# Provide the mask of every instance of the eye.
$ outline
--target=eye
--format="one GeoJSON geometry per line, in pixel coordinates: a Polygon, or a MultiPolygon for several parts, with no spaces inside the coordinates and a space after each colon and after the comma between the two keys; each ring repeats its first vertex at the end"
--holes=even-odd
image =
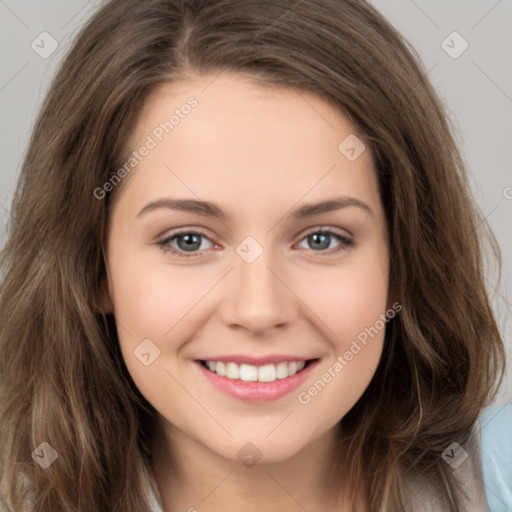
{"type": "Polygon", "coordinates": [[[336,253],[344,249],[350,248],[354,245],[354,241],[347,237],[328,228],[326,229],[316,229],[310,232],[301,240],[305,240],[315,252],[327,252],[330,254],[336,253]],[[332,249],[331,242],[338,241],[338,246],[330,251],[326,251],[326,249],[332,249]]]}
{"type": "MultiPolygon", "coordinates": [[[[205,234],[200,231],[192,230],[183,230],[173,234],[156,243],[164,252],[168,252],[183,257],[195,257],[201,255],[201,251],[206,249],[211,248],[215,245],[205,234]],[[203,241],[207,240],[212,246],[204,248],[203,241]]],[[[347,237],[328,228],[324,229],[315,228],[315,230],[310,231],[298,244],[305,240],[311,247],[314,252],[319,252],[331,254],[347,249],[354,245],[354,241],[347,237]],[[337,241],[339,245],[333,250],[327,250],[332,248],[331,243],[337,241]]]]}
{"type": "Polygon", "coordinates": [[[168,237],[157,243],[164,252],[170,252],[185,257],[194,257],[202,249],[206,249],[202,243],[204,240],[208,240],[213,244],[209,238],[200,231],[187,230],[175,233],[168,237]],[[176,245],[172,245],[175,241],[176,245]]]}

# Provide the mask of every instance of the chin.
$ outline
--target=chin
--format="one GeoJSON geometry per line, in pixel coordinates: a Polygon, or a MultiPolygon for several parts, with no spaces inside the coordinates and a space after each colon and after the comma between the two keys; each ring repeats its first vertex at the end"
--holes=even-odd
{"type": "Polygon", "coordinates": [[[229,446],[225,443],[217,447],[209,447],[220,456],[248,467],[252,467],[256,464],[260,465],[265,464],[278,464],[286,461],[292,458],[301,452],[307,445],[306,439],[301,442],[297,439],[292,439],[288,436],[280,437],[278,436],[274,439],[266,438],[259,436],[244,436],[243,440],[237,439],[229,441],[229,446]]]}

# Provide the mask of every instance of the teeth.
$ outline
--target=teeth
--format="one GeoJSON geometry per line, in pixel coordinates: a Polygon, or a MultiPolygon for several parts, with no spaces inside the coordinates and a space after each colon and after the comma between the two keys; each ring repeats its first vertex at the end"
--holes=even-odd
{"type": "Polygon", "coordinates": [[[226,367],[225,363],[221,362],[217,362],[216,365],[216,373],[220,376],[225,376],[226,374],[226,367]]]}
{"type": "Polygon", "coordinates": [[[282,362],[277,365],[276,374],[277,379],[281,379],[286,378],[289,376],[288,371],[288,363],[284,362],[282,362]]]}
{"type": "Polygon", "coordinates": [[[257,366],[246,364],[239,365],[234,362],[226,362],[206,361],[206,365],[210,371],[216,373],[220,376],[235,380],[239,380],[247,382],[272,382],[278,379],[283,379],[294,375],[300,371],[305,367],[305,361],[301,361],[281,362],[277,364],[269,364],[261,366],[257,366]]]}
{"type": "Polygon", "coordinates": [[[276,372],[277,374],[276,366],[273,364],[269,364],[264,366],[259,367],[258,372],[258,381],[263,382],[272,382],[276,380],[276,372]]]}
{"type": "MultiPolygon", "coordinates": [[[[250,365],[246,364],[242,364],[241,366],[240,364],[239,379],[247,382],[252,381],[257,381],[258,379],[258,368],[255,366],[250,365]]],[[[235,364],[237,363],[233,363],[231,364],[235,364]]]]}
{"type": "Polygon", "coordinates": [[[239,366],[235,363],[231,362],[228,362],[226,368],[226,372],[225,376],[231,379],[239,379],[240,374],[240,370],[239,366]]]}

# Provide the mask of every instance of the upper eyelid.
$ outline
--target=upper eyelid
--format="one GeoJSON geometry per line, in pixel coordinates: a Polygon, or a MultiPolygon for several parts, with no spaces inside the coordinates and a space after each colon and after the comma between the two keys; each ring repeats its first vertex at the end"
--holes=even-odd
{"type": "Polygon", "coordinates": [[[303,232],[303,237],[307,236],[312,233],[323,232],[328,232],[331,234],[342,236],[346,238],[352,238],[352,235],[347,232],[346,236],[345,234],[340,233],[340,228],[337,228],[329,226],[319,226],[321,227],[316,227],[310,228],[303,232]]]}
{"type": "Polygon", "coordinates": [[[214,239],[209,235],[198,228],[191,228],[187,229],[177,229],[179,230],[169,235],[166,235],[161,239],[159,243],[165,242],[176,238],[182,235],[189,234],[196,234],[202,236],[207,239],[214,243],[216,243],[214,239]]]}

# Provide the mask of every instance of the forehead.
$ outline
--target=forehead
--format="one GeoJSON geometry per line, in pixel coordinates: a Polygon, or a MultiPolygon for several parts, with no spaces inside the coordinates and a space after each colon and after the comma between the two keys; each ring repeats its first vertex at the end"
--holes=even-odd
{"type": "Polygon", "coordinates": [[[316,95],[291,88],[262,85],[245,76],[233,74],[222,74],[218,76],[203,76],[161,85],[147,100],[139,115],[129,146],[134,151],[151,141],[152,149],[137,165],[127,181],[129,192],[149,200],[166,193],[190,197],[194,195],[220,201],[238,201],[241,206],[250,207],[248,200],[261,207],[288,196],[288,201],[299,202],[303,197],[307,202],[330,195],[352,194],[373,202],[378,200],[376,177],[371,153],[365,146],[357,130],[341,112],[316,95]],[[354,148],[359,156],[354,159],[354,151],[345,152],[354,148]]]}

